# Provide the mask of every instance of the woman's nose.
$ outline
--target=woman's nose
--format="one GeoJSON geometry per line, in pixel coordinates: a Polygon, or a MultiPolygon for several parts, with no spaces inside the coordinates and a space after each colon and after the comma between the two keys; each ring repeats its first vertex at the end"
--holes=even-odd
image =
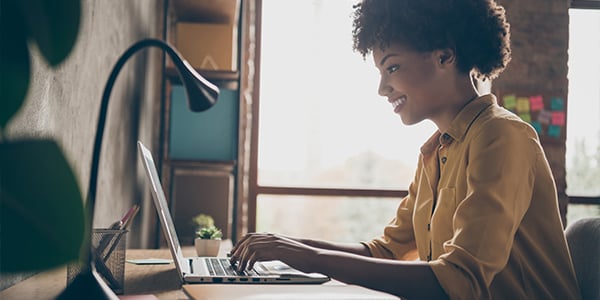
{"type": "Polygon", "coordinates": [[[379,86],[378,89],[378,94],[381,96],[385,96],[389,95],[392,91],[393,90],[392,88],[383,77],[380,80],[379,86]]]}

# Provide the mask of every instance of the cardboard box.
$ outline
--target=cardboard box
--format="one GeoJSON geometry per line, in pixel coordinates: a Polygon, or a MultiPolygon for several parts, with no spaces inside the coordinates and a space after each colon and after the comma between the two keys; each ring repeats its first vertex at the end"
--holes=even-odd
{"type": "Polygon", "coordinates": [[[224,24],[210,23],[196,23],[178,22],[176,28],[176,47],[189,63],[196,69],[216,71],[237,71],[237,55],[238,51],[237,22],[224,24]]]}

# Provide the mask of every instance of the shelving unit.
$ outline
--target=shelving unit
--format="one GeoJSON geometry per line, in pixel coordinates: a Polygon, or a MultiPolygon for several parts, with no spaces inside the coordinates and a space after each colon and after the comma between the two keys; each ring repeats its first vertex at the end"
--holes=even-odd
{"type": "MultiPolygon", "coordinates": [[[[236,182],[237,136],[239,96],[239,71],[237,67],[226,70],[203,70],[187,59],[201,75],[220,88],[222,92],[216,105],[207,111],[197,114],[181,109],[185,98],[177,72],[168,59],[165,70],[166,90],[165,108],[163,114],[165,125],[163,135],[162,180],[180,240],[185,244],[192,244],[194,231],[191,224],[191,217],[200,213],[206,213],[212,215],[217,226],[221,228],[226,239],[232,237],[233,205],[236,182]]],[[[177,40],[177,26],[179,22],[195,24],[224,24],[235,29],[239,26],[240,0],[170,0],[168,4],[166,23],[167,41],[176,47],[185,58],[198,54],[182,52],[181,43],[186,41],[177,40]]],[[[233,43],[235,49],[224,49],[239,58],[239,42],[233,43]]]]}

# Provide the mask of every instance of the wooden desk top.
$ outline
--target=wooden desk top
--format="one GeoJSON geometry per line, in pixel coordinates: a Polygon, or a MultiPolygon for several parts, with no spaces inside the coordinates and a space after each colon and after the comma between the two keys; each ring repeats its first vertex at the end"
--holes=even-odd
{"type": "MultiPolygon", "coordinates": [[[[273,299],[288,299],[290,295],[298,296],[302,299],[352,299],[399,299],[390,295],[366,289],[361,287],[348,285],[333,280],[323,285],[288,285],[284,286],[268,285],[260,287],[252,285],[228,285],[224,284],[192,285],[186,286],[192,295],[203,295],[198,299],[260,299],[264,298],[273,299]],[[252,297],[248,298],[248,291],[252,297]]],[[[181,300],[189,298],[182,289],[182,284],[174,264],[140,265],[125,262],[125,274],[124,295],[154,294],[158,299],[181,300]]],[[[42,272],[10,287],[0,292],[0,299],[23,300],[39,299],[43,300],[56,298],[65,288],[67,275],[66,267],[61,267],[56,269],[42,272]]],[[[168,249],[126,249],[126,260],[136,259],[155,258],[173,259],[168,249]]],[[[231,247],[231,242],[225,241],[218,255],[224,257],[231,247]]],[[[195,256],[194,247],[183,247],[183,256],[195,256]]]]}
{"type": "MultiPolygon", "coordinates": [[[[174,264],[150,265],[137,265],[129,263],[125,263],[125,276],[124,295],[149,294],[153,294],[160,299],[188,299],[181,287],[181,283],[174,264]]],[[[40,273],[10,287],[0,292],[0,299],[30,300],[33,299],[53,299],[65,289],[67,275],[66,266],[40,273]]],[[[126,254],[127,259],[159,258],[172,259],[171,255],[168,249],[127,249],[126,254]]],[[[184,255],[189,256],[195,255],[195,250],[191,247],[183,247],[184,255]]]]}

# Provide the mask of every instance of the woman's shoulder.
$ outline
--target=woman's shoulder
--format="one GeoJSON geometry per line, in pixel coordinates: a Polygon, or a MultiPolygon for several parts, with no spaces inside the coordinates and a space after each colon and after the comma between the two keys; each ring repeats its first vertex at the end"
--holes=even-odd
{"type": "Polygon", "coordinates": [[[532,140],[530,139],[539,140],[537,133],[531,125],[523,120],[517,115],[510,111],[496,104],[490,106],[485,110],[476,118],[471,126],[470,131],[472,135],[481,137],[482,136],[495,139],[502,138],[508,138],[518,140],[532,140]]]}

